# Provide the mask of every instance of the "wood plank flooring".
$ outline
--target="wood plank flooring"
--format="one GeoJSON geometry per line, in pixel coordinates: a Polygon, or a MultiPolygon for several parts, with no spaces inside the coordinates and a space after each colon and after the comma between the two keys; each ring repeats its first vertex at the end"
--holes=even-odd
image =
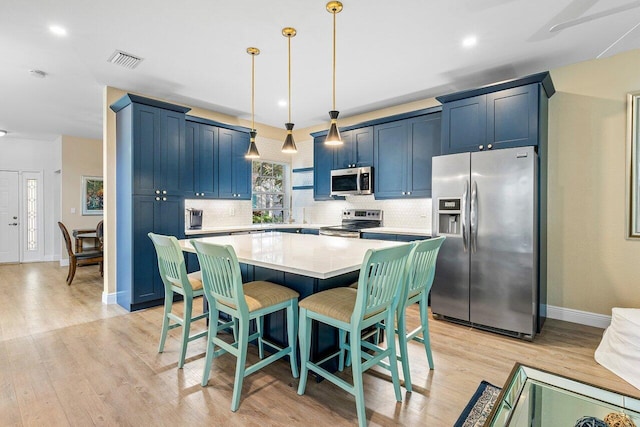
{"type": "MultiPolygon", "coordinates": [[[[0,308],[0,424],[19,426],[64,425],[176,426],[284,426],[350,426],[357,423],[353,397],[326,381],[318,383],[310,379],[305,396],[296,395],[298,380],[292,378],[288,363],[280,361],[246,378],[240,408],[235,414],[230,411],[235,359],[227,355],[214,361],[208,387],[200,387],[205,351],[204,339],[190,343],[185,368],[178,371],[179,330],[171,331],[163,354],[157,352],[162,313],[159,307],[129,314],[116,305],[106,306],[101,303],[102,282],[96,265],[80,268],[71,287],[65,284],[66,269],[54,262],[0,266],[0,294],[4,296],[0,308]]],[[[431,338],[436,370],[429,372],[423,348],[416,342],[410,344],[414,393],[403,393],[403,403],[396,403],[388,372],[376,370],[365,375],[365,395],[368,421],[371,426],[421,425],[448,426],[453,424],[482,379],[502,387],[514,363],[518,361],[639,397],[640,391],[597,364],[592,357],[603,330],[550,319],[534,342],[527,342],[442,321],[431,320],[431,338]]],[[[417,325],[418,311],[410,309],[409,326],[417,325]]],[[[258,352],[252,348],[249,360],[256,361],[258,352]]]]}

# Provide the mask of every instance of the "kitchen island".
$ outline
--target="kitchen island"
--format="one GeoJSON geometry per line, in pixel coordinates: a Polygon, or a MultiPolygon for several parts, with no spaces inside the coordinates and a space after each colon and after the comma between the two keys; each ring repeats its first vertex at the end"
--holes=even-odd
{"type": "MultiPolygon", "coordinates": [[[[233,246],[240,263],[243,282],[258,280],[265,280],[285,286],[298,292],[301,299],[318,292],[336,287],[347,286],[357,281],[361,264],[368,249],[378,249],[401,245],[402,242],[356,239],[328,236],[319,236],[302,234],[271,232],[270,233],[246,234],[197,238],[198,241],[233,246]]],[[[337,344],[337,332],[330,326],[314,324],[314,329],[311,353],[313,360],[320,359],[334,350],[337,344]]],[[[286,344],[285,312],[277,312],[265,318],[265,334],[267,339],[279,345],[286,344]]],[[[184,252],[196,253],[188,238],[179,241],[184,252]]],[[[188,269],[192,271],[198,268],[192,264],[195,259],[192,255],[188,260],[188,269]]]]}

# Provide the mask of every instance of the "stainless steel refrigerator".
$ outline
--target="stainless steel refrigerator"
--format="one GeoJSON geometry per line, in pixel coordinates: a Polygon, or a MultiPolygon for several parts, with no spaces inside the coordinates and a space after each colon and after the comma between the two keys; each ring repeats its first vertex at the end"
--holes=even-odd
{"type": "Polygon", "coordinates": [[[541,309],[539,263],[539,240],[538,158],[533,146],[439,156],[433,158],[433,234],[447,236],[439,254],[434,282],[431,293],[431,306],[434,317],[460,321],[499,332],[532,340],[540,327],[545,315],[541,309]]]}

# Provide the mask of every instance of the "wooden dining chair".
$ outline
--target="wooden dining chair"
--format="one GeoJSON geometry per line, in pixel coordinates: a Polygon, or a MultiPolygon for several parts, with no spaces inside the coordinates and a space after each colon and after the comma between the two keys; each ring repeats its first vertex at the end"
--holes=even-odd
{"type": "Polygon", "coordinates": [[[96,227],[96,241],[97,239],[96,246],[101,250],[103,250],[104,230],[104,221],[102,220],[100,221],[99,221],[96,227]]]}
{"type": "Polygon", "coordinates": [[[286,287],[265,281],[254,281],[243,284],[238,260],[233,246],[212,244],[191,240],[196,250],[201,269],[206,298],[209,304],[209,332],[204,371],[201,383],[203,387],[207,385],[213,359],[228,352],[237,358],[231,408],[235,412],[239,406],[243,381],[245,377],[281,358],[289,356],[292,374],[295,379],[299,376],[296,350],[297,346],[298,314],[298,293],[286,287]],[[260,361],[246,367],[248,343],[257,339],[260,348],[263,344],[262,318],[266,315],[286,309],[288,345],[283,348],[271,342],[267,343],[277,351],[264,359],[260,349],[260,361]],[[235,342],[230,344],[218,336],[218,332],[234,324],[238,326],[235,342]],[[233,320],[227,324],[217,325],[216,321],[220,312],[227,313],[233,320]],[[249,322],[255,319],[258,331],[249,336],[249,322]]]}
{"type": "Polygon", "coordinates": [[[400,246],[367,251],[361,266],[358,282],[358,288],[341,287],[319,292],[300,301],[300,322],[299,335],[301,359],[301,376],[297,393],[301,395],[305,392],[308,371],[310,370],[323,377],[354,396],[359,425],[365,427],[366,421],[363,381],[363,373],[375,365],[381,365],[391,371],[396,400],[401,403],[400,385],[395,340],[388,340],[388,347],[384,348],[362,339],[362,331],[384,320],[389,324],[393,324],[397,307],[403,291],[405,265],[412,246],[408,244],[400,246]],[[333,354],[320,361],[309,360],[313,320],[338,328],[340,348],[333,354]],[[338,356],[343,369],[344,351],[351,352],[353,385],[321,367],[321,363],[338,356]],[[349,343],[345,342],[348,333],[349,343]]]}
{"type": "Polygon", "coordinates": [[[85,251],[87,252],[74,253],[69,233],[66,227],[62,222],[57,222],[62,233],[69,258],[69,265],[68,274],[66,280],[67,285],[71,285],[72,282],[75,276],[77,266],[81,266],[94,264],[98,263],[101,276],[103,276],[103,250],[85,251]]]}
{"type": "Polygon", "coordinates": [[[188,342],[207,336],[206,330],[190,336],[191,322],[207,318],[207,312],[193,317],[193,298],[204,295],[201,273],[197,272],[187,274],[183,252],[175,236],[170,236],[148,233],[149,238],[153,241],[157,256],[159,273],[164,285],[165,292],[163,322],[158,352],[163,353],[168,331],[175,328],[182,327],[181,346],[178,366],[179,370],[184,366],[188,342]],[[174,294],[182,295],[184,304],[182,317],[172,313],[174,294]]]}

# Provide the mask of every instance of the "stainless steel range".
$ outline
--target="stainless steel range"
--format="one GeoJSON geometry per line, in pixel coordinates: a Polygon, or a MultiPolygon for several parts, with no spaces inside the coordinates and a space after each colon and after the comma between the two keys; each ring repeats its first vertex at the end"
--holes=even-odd
{"type": "Polygon", "coordinates": [[[360,238],[360,230],[368,228],[378,227],[382,226],[382,210],[347,209],[342,212],[342,224],[334,226],[321,227],[319,231],[319,235],[324,235],[354,238],[360,238]]]}

